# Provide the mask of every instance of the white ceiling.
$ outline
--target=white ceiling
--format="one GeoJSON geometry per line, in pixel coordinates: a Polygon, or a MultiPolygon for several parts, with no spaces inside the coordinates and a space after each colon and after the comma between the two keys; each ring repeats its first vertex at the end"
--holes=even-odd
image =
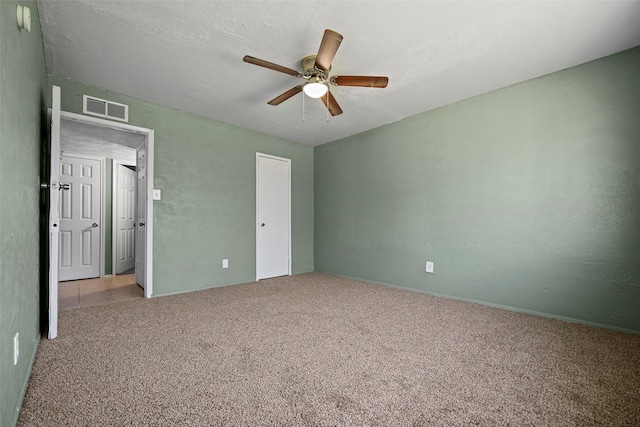
{"type": "Polygon", "coordinates": [[[629,1],[285,1],[80,1],[38,0],[48,72],[54,76],[146,100],[285,139],[311,145],[326,143],[489,91],[589,61],[640,45],[640,1],[629,1]],[[304,56],[316,53],[325,27],[341,33],[345,38],[334,59],[331,75],[387,75],[390,80],[387,89],[331,87],[345,114],[327,119],[322,101],[305,98],[303,122],[301,93],[276,107],[266,105],[269,100],[302,82],[295,77],[242,62],[244,54],[296,69],[304,56]]]}
{"type": "Polygon", "coordinates": [[[136,164],[136,149],[146,141],[146,136],[131,132],[127,132],[107,127],[94,125],[83,123],[73,120],[62,118],[60,127],[61,135],[60,141],[62,153],[69,154],[95,156],[104,157],[126,162],[130,164],[136,164]]]}

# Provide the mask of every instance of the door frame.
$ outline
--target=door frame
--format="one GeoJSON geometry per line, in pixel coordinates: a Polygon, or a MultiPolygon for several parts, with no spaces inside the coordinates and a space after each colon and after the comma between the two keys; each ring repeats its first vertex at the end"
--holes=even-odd
{"type": "Polygon", "coordinates": [[[280,157],[259,152],[256,152],[256,218],[255,222],[256,230],[256,281],[262,280],[258,275],[258,268],[260,256],[259,250],[260,234],[259,190],[259,161],[260,157],[286,162],[289,168],[288,191],[288,254],[288,275],[292,275],[292,235],[291,231],[292,227],[291,203],[291,159],[280,157]]]}
{"type": "MultiPolygon", "coordinates": [[[[106,160],[104,157],[78,154],[61,150],[60,153],[60,157],[70,157],[78,159],[86,159],[99,161],[101,170],[100,175],[100,189],[101,193],[100,200],[100,242],[99,249],[100,247],[99,262],[99,277],[101,278],[105,277],[105,263],[104,259],[106,251],[106,237],[104,224],[106,216],[105,214],[106,190],[106,173],[105,168],[106,160]]],[[[61,114],[61,119],[64,119],[64,115],[61,114]]],[[[62,120],[61,121],[61,128],[63,127],[62,120]]]]}
{"type": "Polygon", "coordinates": [[[138,148],[145,145],[147,162],[146,168],[147,178],[146,205],[147,229],[145,245],[146,259],[145,267],[146,271],[146,279],[144,285],[144,298],[150,298],[153,294],[153,193],[154,171],[154,130],[68,112],[61,111],[61,88],[52,84],[51,108],[49,109],[50,125],[50,153],[49,164],[51,168],[48,184],[41,184],[41,188],[49,188],[49,214],[48,223],[49,239],[48,316],[48,339],[57,338],[59,309],[58,302],[58,264],[59,260],[58,245],[58,234],[59,208],[58,204],[60,139],[60,129],[61,119],[75,120],[87,124],[91,124],[135,133],[143,135],[145,140],[138,148]]]}
{"type": "MultiPolygon", "coordinates": [[[[73,120],[86,124],[95,125],[108,128],[140,134],[145,136],[145,142],[138,147],[146,145],[147,167],[146,222],[146,262],[145,266],[146,282],[144,285],[144,294],[145,298],[150,298],[153,294],[153,193],[154,171],[154,130],[123,123],[114,122],[109,120],[63,111],[60,111],[60,119],[73,120]]],[[[55,296],[57,299],[57,291],[55,296]]]]}
{"type": "MultiPolygon", "coordinates": [[[[117,165],[136,166],[137,169],[137,162],[125,161],[127,160],[112,159],[112,223],[112,276],[116,276],[117,252],[117,241],[118,241],[116,228],[117,220],[116,216],[117,214],[117,198],[115,194],[115,190],[117,186],[116,176],[117,172],[117,165]]],[[[137,187],[136,189],[136,201],[137,199],[137,187]]],[[[137,209],[137,202],[136,207],[137,209]]]]}

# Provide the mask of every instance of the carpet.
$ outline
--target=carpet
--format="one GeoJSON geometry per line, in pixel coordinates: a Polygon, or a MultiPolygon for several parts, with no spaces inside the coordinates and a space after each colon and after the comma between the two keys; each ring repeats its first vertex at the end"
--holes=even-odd
{"type": "Polygon", "coordinates": [[[19,426],[228,425],[250,426],[273,425],[461,426],[476,425],[551,426],[640,426],[640,336],[592,327],[407,291],[324,274],[311,273],[178,295],[64,311],[60,317],[58,339],[41,341],[19,420],[19,426]]]}

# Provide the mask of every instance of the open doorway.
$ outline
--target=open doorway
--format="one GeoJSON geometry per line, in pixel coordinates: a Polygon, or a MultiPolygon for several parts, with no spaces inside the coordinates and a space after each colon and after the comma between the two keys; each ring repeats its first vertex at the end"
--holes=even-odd
{"type": "MultiPolygon", "coordinates": [[[[135,149],[136,178],[136,209],[135,282],[141,286],[145,297],[150,298],[153,293],[153,196],[153,172],[154,134],[153,130],[82,115],[60,111],[60,87],[52,86],[51,132],[51,158],[49,188],[49,303],[48,338],[57,337],[59,303],[59,285],[58,281],[61,256],[60,252],[61,220],[61,193],[67,191],[61,176],[61,136],[65,134],[64,139],[70,139],[68,132],[74,132],[79,140],[92,141],[103,149],[107,148],[116,149],[126,147],[135,149]]],[[[88,228],[101,228],[100,234],[105,242],[105,227],[99,225],[105,223],[106,212],[101,208],[101,223],[94,222],[88,228]]],[[[104,259],[107,252],[102,243],[100,248],[100,278],[104,277],[106,263],[104,259]]],[[[75,155],[82,154],[79,147],[71,148],[67,145],[68,150],[75,151],[75,155]]],[[[84,156],[89,156],[97,154],[93,152],[84,156]]]]}
{"type": "MultiPolygon", "coordinates": [[[[111,238],[112,256],[111,272],[114,276],[118,275],[135,274],[136,212],[137,188],[137,167],[135,162],[118,160],[114,160],[112,172],[113,178],[112,189],[112,234],[111,238]]],[[[136,154],[132,149],[134,158],[136,154]]]]}
{"type": "MultiPolygon", "coordinates": [[[[61,192],[61,217],[60,232],[64,233],[65,217],[71,218],[75,215],[64,215],[68,206],[78,211],[79,222],[88,219],[96,232],[95,238],[83,240],[95,242],[96,250],[86,250],[83,259],[87,262],[94,261],[96,265],[92,273],[62,275],[66,264],[64,258],[67,251],[61,250],[60,273],[60,280],[74,280],[88,278],[95,278],[135,272],[135,243],[137,180],[136,149],[145,143],[144,135],[77,121],[62,117],[60,146],[62,163],[60,183],[64,186],[74,173],[82,174],[84,170],[90,170],[90,164],[95,164],[95,171],[90,178],[96,182],[93,186],[86,176],[75,187],[71,182],[61,192]],[[83,202],[88,205],[93,201],[94,209],[83,209],[83,202]],[[82,192],[77,187],[95,188],[82,192]],[[95,200],[85,200],[92,193],[95,200]],[[88,213],[93,213],[91,220],[88,213]]],[[[76,246],[81,246],[82,242],[78,237],[76,246]]],[[[61,238],[61,249],[65,240],[61,238]]]]}
{"type": "Polygon", "coordinates": [[[104,304],[143,297],[142,284],[137,283],[135,273],[135,251],[137,207],[137,148],[145,144],[144,135],[71,119],[63,116],[60,125],[61,170],[60,213],[60,249],[58,306],[62,310],[104,304]]]}

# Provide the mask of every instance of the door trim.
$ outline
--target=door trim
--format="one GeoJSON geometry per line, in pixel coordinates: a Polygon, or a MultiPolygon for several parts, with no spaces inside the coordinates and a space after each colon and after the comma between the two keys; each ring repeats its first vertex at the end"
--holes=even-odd
{"type": "Polygon", "coordinates": [[[256,229],[256,282],[261,279],[258,275],[258,266],[260,254],[259,251],[260,220],[259,205],[259,157],[287,162],[289,168],[288,191],[288,259],[288,275],[292,275],[292,245],[291,222],[291,163],[291,159],[276,156],[258,152],[256,152],[256,213],[255,225],[256,229]]]}
{"type": "Polygon", "coordinates": [[[147,199],[145,220],[147,232],[146,235],[145,267],[146,283],[144,289],[145,298],[149,298],[152,296],[153,284],[153,232],[154,228],[153,213],[154,164],[154,138],[155,132],[153,129],[149,129],[146,135],[146,151],[147,163],[146,167],[147,181],[147,199]]]}
{"type": "MultiPolygon", "coordinates": [[[[150,298],[153,294],[153,193],[154,171],[154,130],[124,123],[120,123],[107,120],[64,111],[60,111],[60,115],[61,119],[74,120],[82,123],[95,125],[108,128],[140,134],[146,136],[146,141],[137,148],[146,144],[148,164],[147,167],[147,179],[146,228],[147,230],[146,237],[146,283],[144,289],[144,294],[145,298],[150,298]]],[[[56,301],[58,297],[56,289],[55,297],[56,301]]]]}

